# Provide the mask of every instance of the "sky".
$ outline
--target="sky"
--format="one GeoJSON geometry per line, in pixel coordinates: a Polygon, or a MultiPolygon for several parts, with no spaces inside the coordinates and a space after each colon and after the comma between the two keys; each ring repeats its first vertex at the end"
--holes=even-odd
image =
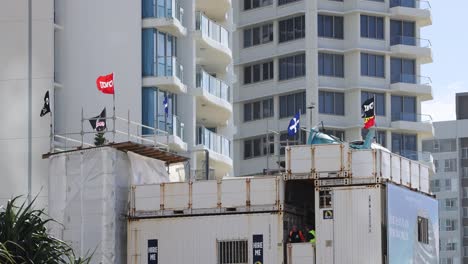
{"type": "Polygon", "coordinates": [[[455,93],[464,92],[468,92],[468,68],[465,64],[468,60],[468,34],[466,30],[468,29],[468,23],[466,10],[468,10],[468,0],[432,0],[430,2],[432,9],[432,25],[421,29],[421,38],[428,39],[432,42],[433,64],[422,65],[421,76],[429,76],[432,80],[433,95],[434,100],[422,103],[422,114],[427,114],[431,116],[434,121],[455,120],[455,93]]]}

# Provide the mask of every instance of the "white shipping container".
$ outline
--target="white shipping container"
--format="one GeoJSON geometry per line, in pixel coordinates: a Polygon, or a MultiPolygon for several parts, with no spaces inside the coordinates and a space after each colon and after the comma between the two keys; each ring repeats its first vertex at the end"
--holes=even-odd
{"type": "Polygon", "coordinates": [[[316,253],[316,264],[346,263],[353,264],[370,264],[387,263],[391,264],[410,263],[438,263],[438,210],[437,201],[432,197],[389,183],[364,186],[345,186],[329,188],[316,188],[316,228],[317,240],[316,253]]]}
{"type": "Polygon", "coordinates": [[[253,235],[261,235],[261,245],[257,243],[256,246],[261,246],[263,263],[282,263],[284,257],[282,240],[283,236],[283,218],[281,213],[263,213],[259,214],[247,214],[165,218],[143,219],[128,222],[128,253],[127,264],[147,264],[149,256],[156,258],[156,263],[220,263],[219,259],[231,260],[221,263],[253,263],[254,246],[253,235]],[[151,242],[157,244],[157,255],[151,255],[155,250],[150,247],[151,242]]]}

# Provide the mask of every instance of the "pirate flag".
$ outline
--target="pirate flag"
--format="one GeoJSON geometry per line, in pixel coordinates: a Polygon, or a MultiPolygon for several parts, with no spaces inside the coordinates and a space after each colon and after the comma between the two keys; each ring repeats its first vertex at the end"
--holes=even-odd
{"type": "Polygon", "coordinates": [[[41,110],[40,117],[42,117],[48,113],[52,112],[50,110],[50,106],[49,91],[47,91],[44,97],[44,105],[42,109],[41,110]]]}
{"type": "Polygon", "coordinates": [[[361,108],[362,108],[363,113],[362,118],[364,118],[364,128],[367,129],[375,125],[375,120],[374,101],[374,97],[367,100],[363,103],[361,108]]]}
{"type": "Polygon", "coordinates": [[[102,132],[107,129],[106,124],[106,108],[104,108],[101,113],[101,114],[89,120],[90,123],[93,129],[94,130],[98,132],[102,132]]]}

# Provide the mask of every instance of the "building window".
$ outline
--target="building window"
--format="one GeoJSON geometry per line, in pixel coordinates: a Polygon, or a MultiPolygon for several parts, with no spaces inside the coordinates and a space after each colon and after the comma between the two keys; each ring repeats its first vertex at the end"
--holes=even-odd
{"type": "Polygon", "coordinates": [[[433,163],[434,161],[435,173],[439,173],[440,172],[439,161],[440,160],[434,160],[433,163]]]}
{"type": "Polygon", "coordinates": [[[300,111],[303,115],[306,111],[306,95],[305,91],[297,93],[296,93],[280,96],[279,100],[280,102],[280,118],[292,117],[297,113],[300,111]]]}
{"type": "Polygon", "coordinates": [[[431,188],[431,192],[440,192],[440,180],[436,179],[437,180],[433,180],[429,183],[431,183],[430,190],[431,188]]]}
{"type": "Polygon", "coordinates": [[[280,43],[293,40],[300,39],[305,37],[305,15],[301,15],[301,16],[294,17],[279,21],[279,41],[280,43]]]}
{"type": "Polygon", "coordinates": [[[416,31],[415,22],[403,21],[395,20],[391,20],[390,25],[390,44],[392,45],[396,45],[400,44],[405,45],[409,45],[413,46],[416,45],[416,41],[415,34],[416,31]]]}
{"type": "Polygon", "coordinates": [[[468,207],[463,207],[463,216],[464,218],[468,218],[468,207]]]}
{"type": "Polygon", "coordinates": [[[428,152],[434,153],[451,152],[455,152],[457,151],[456,140],[454,139],[436,139],[432,140],[424,140],[422,143],[422,147],[423,151],[428,152]]]}
{"type": "Polygon", "coordinates": [[[265,6],[272,5],[273,1],[274,0],[244,0],[244,10],[248,10],[265,6]]]}
{"type": "Polygon", "coordinates": [[[445,222],[445,231],[455,231],[456,229],[456,220],[450,219],[446,219],[445,222]]]}
{"type": "Polygon", "coordinates": [[[468,187],[463,187],[463,198],[468,198],[468,187]]]}
{"type": "Polygon", "coordinates": [[[377,55],[365,53],[361,53],[361,76],[365,76],[376,77],[384,78],[385,76],[385,60],[383,55],[377,55]]]}
{"type": "Polygon", "coordinates": [[[375,114],[379,116],[385,116],[385,94],[383,93],[377,93],[361,91],[361,104],[362,104],[367,100],[374,97],[375,98],[374,103],[375,114]]]}
{"type": "Polygon", "coordinates": [[[418,215],[418,241],[424,244],[429,244],[429,239],[428,224],[428,220],[427,218],[419,217],[418,215]]]}
{"type": "Polygon", "coordinates": [[[468,148],[465,147],[461,149],[461,158],[464,159],[468,159],[468,148]]]}
{"type": "MultiPolygon", "coordinates": [[[[387,146],[386,141],[387,143],[386,136],[386,131],[382,130],[377,130],[375,135],[376,141],[376,142],[385,147],[387,146]]],[[[361,133],[363,140],[364,140],[367,135],[367,133],[370,131],[367,129],[363,129],[362,128],[361,133]]]]}
{"type": "Polygon", "coordinates": [[[320,53],[318,54],[319,76],[323,76],[344,77],[344,55],[339,54],[320,53]]]}
{"type": "Polygon", "coordinates": [[[392,121],[408,121],[415,122],[417,121],[416,106],[416,97],[408,96],[398,96],[392,95],[391,98],[391,105],[392,121]]]}
{"type": "Polygon", "coordinates": [[[248,84],[253,83],[270,80],[273,79],[274,75],[274,68],[273,61],[267,61],[269,62],[265,62],[252,65],[244,67],[244,84],[248,84]]]}
{"type": "Polygon", "coordinates": [[[456,243],[454,242],[447,242],[446,245],[446,251],[455,251],[456,249],[456,243]]]}
{"type": "Polygon", "coordinates": [[[245,103],[244,106],[244,122],[261,119],[271,117],[273,116],[273,98],[269,98],[262,100],[253,102],[245,103]]]}
{"type": "Polygon", "coordinates": [[[344,93],[337,92],[333,92],[319,91],[319,113],[325,114],[340,115],[344,115],[344,107],[345,109],[344,102],[344,93]]]}
{"type": "Polygon", "coordinates": [[[177,53],[176,51],[177,43],[177,38],[169,34],[158,31],[154,29],[143,29],[142,38],[142,68],[143,76],[173,76],[176,71],[174,70],[177,65],[175,65],[177,53]]]}
{"type": "Polygon", "coordinates": [[[318,15],[318,33],[319,37],[326,37],[331,38],[342,39],[344,38],[343,29],[344,26],[343,23],[344,20],[342,16],[319,15],[318,15]]]}
{"type": "Polygon", "coordinates": [[[462,167],[462,177],[464,178],[468,178],[468,167],[462,167]]]}
{"type": "Polygon", "coordinates": [[[325,208],[331,208],[332,206],[332,198],[331,191],[320,191],[319,194],[319,207],[320,209],[325,208]]]}
{"type": "Polygon", "coordinates": [[[289,145],[305,145],[307,141],[307,135],[306,131],[301,130],[299,134],[298,132],[295,136],[291,137],[288,136],[288,132],[282,132],[280,135],[280,155],[284,155],[285,153],[285,147],[289,145]]]}
{"type": "Polygon", "coordinates": [[[278,6],[287,4],[300,1],[302,0],[278,0],[278,6]]]}
{"type": "Polygon", "coordinates": [[[450,211],[455,210],[457,205],[457,199],[455,198],[449,198],[445,199],[445,210],[450,211]]]}
{"type": "Polygon", "coordinates": [[[331,135],[343,141],[345,140],[345,132],[344,130],[328,129],[324,129],[320,131],[326,134],[331,135]]]}
{"type": "Polygon", "coordinates": [[[244,48],[245,48],[262,44],[265,44],[273,41],[273,25],[274,24],[270,23],[265,25],[257,26],[252,28],[244,29],[244,48]]]}
{"type": "Polygon", "coordinates": [[[262,136],[244,140],[244,159],[254,158],[269,155],[274,154],[274,135],[269,135],[268,140],[266,135],[262,136]]]}
{"type": "MultiPolygon", "coordinates": [[[[142,90],[142,121],[143,125],[150,127],[156,128],[168,132],[172,132],[173,124],[173,120],[172,116],[177,113],[177,95],[162,91],[157,88],[149,87],[144,87],[142,90]],[[164,98],[167,97],[168,101],[168,117],[166,117],[164,105],[164,98]]],[[[153,130],[146,128],[142,128],[142,132],[144,135],[153,134],[153,130]]]]}
{"type": "Polygon", "coordinates": [[[445,188],[444,190],[446,191],[450,191],[452,188],[451,179],[445,179],[445,188]]]}
{"type": "Polygon", "coordinates": [[[168,17],[174,17],[173,10],[176,10],[175,6],[174,6],[172,1],[158,0],[159,1],[151,0],[143,0],[142,3],[142,17],[144,18],[155,17],[159,18],[168,17]]]}
{"type": "Polygon", "coordinates": [[[448,160],[444,160],[444,171],[447,172],[454,172],[456,171],[457,163],[456,159],[446,159],[448,160]]]}
{"type": "Polygon", "coordinates": [[[306,67],[305,60],[305,54],[299,54],[297,55],[285,57],[279,59],[279,80],[285,80],[305,76],[306,67]]]}
{"type": "Polygon", "coordinates": [[[392,133],[392,152],[393,152],[409,159],[416,160],[418,160],[417,145],[417,135],[415,134],[410,134],[392,133]]]}
{"type": "Polygon", "coordinates": [[[416,8],[416,1],[418,0],[390,0],[390,7],[401,6],[403,7],[416,8]]]}
{"type": "Polygon", "coordinates": [[[361,37],[365,38],[384,39],[384,18],[382,17],[370,16],[365,15],[361,15],[360,20],[361,18],[361,37]]]}
{"type": "Polygon", "coordinates": [[[410,83],[414,84],[417,83],[417,77],[415,74],[416,69],[415,64],[416,66],[416,61],[411,59],[393,58],[391,58],[391,83],[410,83]]]}
{"type": "Polygon", "coordinates": [[[234,263],[239,264],[248,264],[248,255],[249,251],[248,246],[248,240],[232,240],[230,241],[217,241],[218,257],[218,264],[230,264],[234,263]]]}

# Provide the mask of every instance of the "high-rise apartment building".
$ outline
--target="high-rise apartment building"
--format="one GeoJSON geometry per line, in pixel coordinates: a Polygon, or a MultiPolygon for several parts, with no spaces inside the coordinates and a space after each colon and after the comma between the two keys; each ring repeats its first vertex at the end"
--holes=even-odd
{"type": "Polygon", "coordinates": [[[464,93],[456,95],[457,120],[449,121],[435,122],[434,125],[435,134],[433,139],[423,141],[423,150],[431,152],[433,156],[436,171],[431,180],[431,190],[436,196],[439,201],[440,239],[440,264],[455,264],[468,263],[468,116],[464,110],[468,104],[468,93],[464,93]]]}
{"type": "Polygon", "coordinates": [[[234,88],[234,118],[238,129],[234,143],[235,175],[245,175],[262,172],[266,168],[273,170],[278,168],[276,164],[284,152],[283,145],[306,141],[306,130],[294,138],[288,139],[286,131],[289,121],[297,112],[301,112],[301,126],[309,128],[322,120],[327,131],[344,140],[360,139],[363,122],[361,118],[361,103],[370,97],[374,97],[377,117],[377,137],[379,142],[393,151],[413,159],[420,158],[421,140],[432,136],[433,130],[430,117],[421,114],[421,102],[432,99],[431,78],[421,76],[421,65],[432,62],[431,43],[420,35],[420,29],[432,23],[429,2],[416,0],[340,0],[244,0],[235,2],[234,7],[238,30],[234,34],[235,73],[239,79],[234,88]]]}
{"type": "MultiPolygon", "coordinates": [[[[96,2],[91,0],[79,1],[63,1],[55,0],[57,30],[55,36],[55,57],[56,81],[61,87],[55,89],[55,129],[57,133],[80,131],[81,108],[87,117],[99,114],[105,105],[111,113],[113,96],[103,95],[96,90],[95,81],[97,76],[113,72],[116,90],[116,115],[126,118],[149,127],[154,127],[170,134],[159,138],[162,143],[169,144],[170,149],[191,157],[190,169],[193,174],[204,178],[206,150],[209,154],[209,165],[212,178],[231,174],[233,165],[232,159],[231,140],[234,129],[232,120],[231,85],[234,80],[232,72],[231,29],[233,25],[231,0],[146,0],[138,1],[112,0],[96,2]],[[167,115],[164,107],[166,100],[168,105],[167,115]]],[[[152,137],[154,132],[146,128],[140,129],[132,128],[134,134],[152,137]]],[[[117,123],[117,129],[127,129],[125,122],[117,123]]]]}
{"type": "MultiPolygon", "coordinates": [[[[235,128],[233,124],[232,85],[235,79],[233,72],[232,39],[233,17],[231,0],[143,0],[137,1],[115,0],[94,1],[88,0],[73,1],[51,0],[0,1],[0,30],[2,34],[0,79],[1,119],[4,125],[0,129],[0,167],[2,171],[2,183],[0,187],[0,203],[4,202],[13,195],[28,194],[28,186],[33,186],[31,192],[34,196],[42,189],[40,198],[47,202],[48,163],[41,155],[49,151],[50,116],[39,118],[45,92],[49,89],[53,113],[54,133],[81,141],[80,133],[93,131],[88,121],[81,119],[96,116],[106,107],[108,118],[113,114],[113,97],[97,91],[96,77],[114,72],[116,116],[133,121],[129,130],[127,121],[116,120],[116,130],[125,131],[141,138],[155,138],[152,127],[158,129],[156,139],[171,150],[191,158],[190,164],[181,170],[194,177],[206,178],[207,156],[209,177],[232,175],[233,167],[231,142],[235,128]],[[28,119],[32,119],[32,133],[28,136],[28,119]],[[31,151],[32,166],[28,166],[28,155],[31,151]],[[31,2],[31,15],[27,6],[31,2]],[[33,31],[29,38],[29,27],[33,31]],[[28,185],[28,178],[32,179],[32,183],[28,185]],[[167,115],[164,109],[167,101],[167,115]],[[27,25],[31,18],[31,28],[27,25]]],[[[55,138],[55,143],[63,149],[77,143],[55,138]]],[[[127,141],[129,136],[116,134],[115,142],[127,141]]],[[[83,141],[93,144],[94,134],[86,134],[83,141]]],[[[109,141],[113,141],[113,133],[109,132],[104,135],[109,141]]],[[[108,130],[114,129],[112,120],[107,120],[108,130]]]]}

